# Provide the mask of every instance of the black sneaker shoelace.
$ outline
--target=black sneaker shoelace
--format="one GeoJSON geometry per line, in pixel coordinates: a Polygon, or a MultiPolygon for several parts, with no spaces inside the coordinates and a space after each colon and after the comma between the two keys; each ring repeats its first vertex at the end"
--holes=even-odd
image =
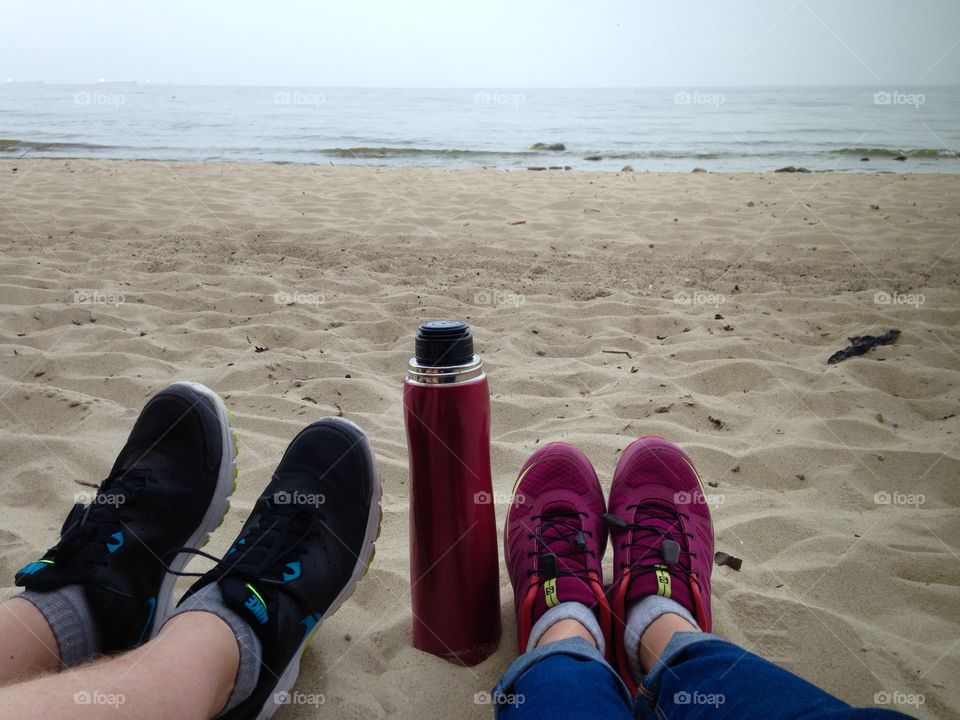
{"type": "Polygon", "coordinates": [[[109,559],[104,550],[119,527],[126,528],[140,493],[154,479],[150,468],[135,466],[115,476],[109,477],[101,483],[94,498],[88,506],[77,502],[68,514],[62,527],[60,541],[46,552],[55,559],[59,566],[67,568],[76,581],[82,583],[95,582],[99,588],[126,598],[133,597],[128,593],[112,586],[105,581],[101,569],[108,564],[109,559]]]}
{"type": "MultiPolygon", "coordinates": [[[[581,517],[586,517],[586,513],[571,510],[552,512],[534,516],[530,518],[535,522],[534,531],[528,534],[528,540],[534,540],[536,549],[528,551],[528,557],[539,556],[541,560],[537,568],[542,565],[545,557],[553,556],[556,570],[555,576],[585,576],[589,569],[588,561],[589,557],[595,555],[594,551],[588,549],[586,537],[592,537],[592,531],[583,531],[581,517]]],[[[530,568],[529,575],[538,571],[530,568]]]]}
{"type": "Polygon", "coordinates": [[[260,513],[257,524],[247,529],[237,540],[231,548],[236,551],[219,558],[196,548],[181,548],[169,553],[168,559],[180,553],[193,554],[215,562],[216,566],[207,572],[177,572],[167,567],[167,571],[178,576],[202,577],[212,574],[218,581],[229,576],[289,595],[306,614],[312,614],[311,604],[306,595],[282,579],[286,558],[298,556],[306,543],[319,534],[327,530],[324,514],[315,508],[306,508],[296,505],[278,505],[265,498],[260,498],[254,511],[260,513]]]}
{"type": "Polygon", "coordinates": [[[615,539],[623,550],[632,545],[631,557],[637,559],[624,566],[619,570],[647,570],[655,568],[665,563],[671,565],[672,569],[690,575],[689,560],[696,557],[695,553],[684,548],[689,547],[688,538],[692,538],[694,534],[681,531],[681,520],[690,517],[685,513],[681,512],[672,503],[652,500],[627,506],[626,510],[634,510],[634,517],[663,520],[669,523],[670,527],[642,522],[628,522],[610,513],[603,515],[612,534],[616,535],[628,531],[633,531],[632,542],[628,543],[624,538],[615,539]],[[684,564],[679,563],[682,556],[688,558],[688,562],[684,564]]]}

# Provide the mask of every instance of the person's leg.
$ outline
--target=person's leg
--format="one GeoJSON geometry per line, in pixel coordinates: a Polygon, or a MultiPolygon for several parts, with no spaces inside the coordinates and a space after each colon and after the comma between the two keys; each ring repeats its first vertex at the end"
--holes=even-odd
{"type": "Polygon", "coordinates": [[[609,504],[615,551],[614,612],[620,642],[616,642],[619,671],[630,684],[639,685],[642,712],[652,720],[667,717],[676,720],[686,717],[735,718],[742,719],[779,717],[834,718],[904,717],[898,713],[876,709],[858,710],[783,669],[708,632],[711,625],[710,580],[713,557],[713,535],[709,509],[704,501],[701,482],[689,458],[676,446],[658,437],[641,438],[624,451],[614,476],[609,504]]]}
{"type": "Polygon", "coordinates": [[[298,696],[289,694],[298,676],[300,659],[309,639],[357,587],[372,560],[381,517],[381,488],[370,444],[360,428],[341,418],[326,418],[309,425],[294,438],[228,553],[187,591],[176,613],[200,611],[216,614],[232,629],[239,652],[236,680],[221,718],[225,720],[270,716],[279,706],[298,696]]]}
{"type": "Polygon", "coordinates": [[[511,581],[514,587],[521,655],[509,667],[490,697],[501,720],[591,718],[617,720],[633,718],[633,702],[629,692],[603,655],[608,644],[610,613],[603,590],[601,561],[606,542],[603,493],[591,464],[579,450],[565,443],[551,443],[534,454],[522,467],[508,518],[505,550],[511,581]]]}
{"type": "Polygon", "coordinates": [[[127,653],[87,664],[55,675],[48,675],[0,689],[0,719],[34,718],[56,720],[67,717],[81,720],[108,716],[122,720],[129,718],[139,720],[206,720],[213,717],[225,704],[233,686],[239,663],[238,645],[232,629],[215,615],[205,612],[192,612],[179,615],[165,624],[155,639],[127,653]]]}
{"type": "Polygon", "coordinates": [[[75,666],[103,653],[117,653],[137,647],[154,635],[171,613],[175,577],[166,571],[182,569],[189,556],[177,552],[181,547],[201,544],[225,514],[235,478],[235,441],[227,410],[216,394],[198,383],[180,382],[163,389],[148,401],[108,475],[88,504],[76,503],[63,524],[57,544],[18,572],[14,581],[26,591],[0,606],[0,684],[46,671],[75,666]]]}
{"type": "Polygon", "coordinates": [[[31,603],[16,596],[0,604],[0,638],[2,638],[2,650],[0,650],[0,687],[18,679],[56,670],[60,668],[60,656],[57,641],[48,623],[40,611],[31,603]]]}
{"type": "Polygon", "coordinates": [[[520,657],[505,674],[491,696],[498,720],[517,720],[550,718],[554,720],[585,720],[592,718],[607,720],[634,720],[633,704],[625,687],[597,649],[590,629],[571,620],[564,620],[554,624],[544,633],[536,649],[520,657]]]}

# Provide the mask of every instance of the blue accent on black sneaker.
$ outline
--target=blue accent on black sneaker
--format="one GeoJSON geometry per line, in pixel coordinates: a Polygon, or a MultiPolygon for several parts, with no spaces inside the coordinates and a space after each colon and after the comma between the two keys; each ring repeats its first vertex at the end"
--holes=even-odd
{"type": "Polygon", "coordinates": [[[110,535],[111,541],[106,542],[106,546],[109,553],[113,554],[123,546],[124,542],[124,536],[121,530],[110,535]]]}
{"type": "Polygon", "coordinates": [[[287,563],[287,567],[290,571],[283,574],[283,578],[284,582],[291,582],[301,576],[301,565],[300,561],[294,561],[296,562],[287,563]]]}
{"type": "Polygon", "coordinates": [[[29,563],[18,572],[18,575],[34,575],[49,567],[54,562],[51,560],[41,560],[29,563]]]}
{"type": "Polygon", "coordinates": [[[148,612],[147,619],[140,634],[138,641],[138,644],[142,643],[145,639],[151,627],[151,624],[155,615],[157,603],[157,597],[152,597],[147,600],[148,612]]]}

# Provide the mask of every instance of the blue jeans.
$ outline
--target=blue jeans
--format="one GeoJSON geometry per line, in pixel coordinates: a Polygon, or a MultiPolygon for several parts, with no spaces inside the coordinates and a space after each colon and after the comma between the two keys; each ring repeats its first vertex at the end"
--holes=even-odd
{"type": "Polygon", "coordinates": [[[702,633],[675,633],[656,666],[645,676],[639,696],[634,700],[621,679],[593,645],[578,637],[547,644],[515,659],[493,691],[497,720],[558,720],[594,718],[609,720],[710,718],[736,718],[740,720],[802,717],[806,720],[896,718],[907,717],[897,712],[876,708],[858,710],[783,669],[716,636],[702,633]]]}

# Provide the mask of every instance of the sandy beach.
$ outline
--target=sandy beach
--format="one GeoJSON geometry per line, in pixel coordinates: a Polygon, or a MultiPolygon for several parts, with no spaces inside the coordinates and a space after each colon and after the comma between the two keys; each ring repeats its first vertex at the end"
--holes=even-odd
{"type": "MultiPolygon", "coordinates": [[[[241,450],[233,510],[206,549],[223,554],[296,430],[323,415],[340,414],[362,425],[372,440],[385,486],[383,531],[370,574],[305,654],[298,690],[324,696],[323,715],[341,718],[491,717],[482,697],[516,654],[512,593],[501,569],[504,636],[499,652],[476,668],[458,668],[410,647],[407,472],[399,387],[418,322],[446,316],[470,320],[490,377],[494,482],[501,530],[509,492],[522,461],[543,442],[565,438],[586,450],[607,488],[619,451],[636,435],[659,434],[683,445],[711,486],[717,549],[743,558],[742,571],[718,566],[713,577],[715,631],[857,705],[871,706],[896,693],[923,699],[897,708],[926,719],[960,713],[960,446],[960,175],[532,172],[128,161],[0,160],[0,585],[10,598],[16,570],[53,544],[76,493],[88,493],[107,473],[145,399],[175,379],[194,378],[219,392],[235,414],[241,450]],[[825,360],[854,337],[893,329],[902,333],[897,343],[833,366],[825,360]]],[[[314,706],[289,706],[278,717],[316,717],[314,706]]]]}

